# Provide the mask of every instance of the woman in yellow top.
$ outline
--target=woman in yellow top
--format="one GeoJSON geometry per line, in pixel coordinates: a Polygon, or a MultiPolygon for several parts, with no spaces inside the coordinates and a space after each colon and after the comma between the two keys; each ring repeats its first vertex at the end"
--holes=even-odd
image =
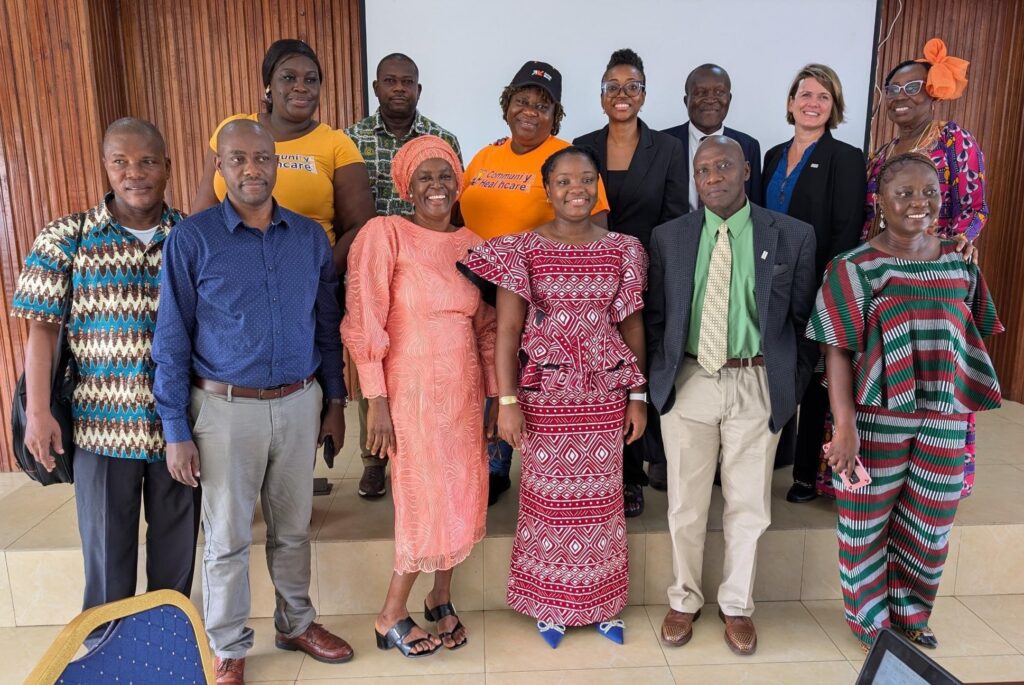
{"type": "Polygon", "coordinates": [[[274,196],[282,206],[315,220],[322,225],[334,249],[334,260],[339,273],[344,271],[348,248],[357,231],[375,212],[365,164],[354,143],[343,133],[313,118],[319,106],[323,71],[314,51],[301,40],[283,39],[271,44],[261,65],[266,112],[234,115],[221,122],[211,137],[203,174],[192,208],[194,213],[215,205],[225,197],[226,189],[223,178],[215,170],[216,135],[227,122],[241,118],[257,121],[271,132],[275,139],[279,163],[274,196]]]}
{"type": "MultiPolygon", "coordinates": [[[[465,226],[484,239],[526,231],[554,220],[555,214],[546,194],[541,175],[542,164],[554,153],[571,145],[556,136],[565,113],[561,105],[561,76],[557,69],[544,62],[531,61],[524,64],[502,93],[499,101],[504,119],[509,127],[511,137],[485,147],[476,154],[466,169],[460,207],[465,226]]],[[[511,446],[503,441],[489,443],[489,505],[494,504],[500,494],[510,487],[511,446]]],[[[603,185],[599,179],[596,204],[592,212],[595,223],[607,227],[608,202],[603,185]]]]}

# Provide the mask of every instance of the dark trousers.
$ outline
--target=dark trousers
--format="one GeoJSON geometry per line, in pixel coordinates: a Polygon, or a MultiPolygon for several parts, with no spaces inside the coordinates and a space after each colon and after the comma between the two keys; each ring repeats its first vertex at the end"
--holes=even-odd
{"type": "Polygon", "coordinates": [[[144,460],[105,457],[78,447],[74,459],[76,502],[85,569],[84,609],[132,596],[136,592],[140,507],[145,506],[147,558],[146,562],[147,590],[172,589],[188,596],[191,590],[201,509],[200,488],[193,489],[170,478],[165,462],[148,463],[144,460]]]}
{"type": "Polygon", "coordinates": [[[638,485],[645,486],[649,484],[648,478],[643,465],[645,461],[654,464],[666,462],[661,430],[660,416],[656,408],[648,403],[647,412],[647,422],[645,431],[641,438],[633,443],[624,446],[623,457],[623,485],[638,485]]]}
{"type": "Polygon", "coordinates": [[[811,485],[815,483],[824,432],[825,419],[829,408],[827,389],[822,386],[822,374],[814,374],[800,402],[799,415],[792,417],[783,429],[776,455],[775,468],[793,464],[793,480],[811,485]]]}

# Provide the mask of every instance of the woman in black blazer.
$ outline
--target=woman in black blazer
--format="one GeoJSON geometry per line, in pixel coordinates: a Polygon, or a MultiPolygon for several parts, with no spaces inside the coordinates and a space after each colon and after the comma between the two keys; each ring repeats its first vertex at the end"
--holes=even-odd
{"type": "MultiPolygon", "coordinates": [[[[636,237],[647,249],[653,228],[688,211],[688,190],[684,174],[686,162],[682,144],[673,136],[650,129],[638,116],[645,100],[646,82],[641,58],[629,48],[613,52],[602,79],[601,103],[610,123],[601,129],[576,138],[573,144],[592,148],[598,159],[610,206],[609,229],[636,237]]],[[[643,471],[643,460],[652,462],[652,486],[665,489],[664,454],[657,411],[649,410],[647,429],[642,439],[626,446],[624,453],[624,483],[626,517],[639,516],[643,510],[643,486],[649,482],[643,471]],[[656,475],[660,463],[661,478],[656,475]]]]}
{"type": "MultiPolygon", "coordinates": [[[[865,158],[861,150],[833,138],[830,131],[844,120],[844,102],[840,80],[831,68],[820,64],[808,64],[794,77],[787,102],[787,121],[794,126],[794,138],[768,150],[765,156],[762,176],[764,202],[768,209],[781,212],[812,225],[816,236],[816,277],[820,281],[827,265],[836,255],[857,246],[864,221],[863,200],[866,191],[865,158]]],[[[828,404],[827,392],[822,386],[820,373],[815,373],[801,401],[798,428],[795,417],[787,424],[780,439],[777,463],[793,462],[794,483],[787,494],[787,500],[797,503],[811,501],[816,497],[815,483],[828,404]]]]}

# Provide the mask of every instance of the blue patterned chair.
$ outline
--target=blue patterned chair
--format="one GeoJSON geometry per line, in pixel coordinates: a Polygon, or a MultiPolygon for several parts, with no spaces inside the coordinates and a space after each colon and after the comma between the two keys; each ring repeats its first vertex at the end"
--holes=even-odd
{"type": "Polygon", "coordinates": [[[213,664],[206,635],[195,607],[180,593],[170,590],[161,590],[88,609],[70,622],[58,636],[26,681],[26,685],[96,685],[114,683],[125,685],[182,685],[214,683],[213,664]],[[98,627],[111,622],[101,642],[79,659],[73,658],[87,636],[98,627]]]}

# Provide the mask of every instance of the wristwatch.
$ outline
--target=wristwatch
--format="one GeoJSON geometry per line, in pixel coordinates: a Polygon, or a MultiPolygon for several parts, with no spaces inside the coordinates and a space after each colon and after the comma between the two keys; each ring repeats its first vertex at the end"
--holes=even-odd
{"type": "Polygon", "coordinates": [[[628,398],[631,401],[641,401],[646,403],[648,399],[648,395],[645,391],[640,393],[629,393],[628,398]]]}

